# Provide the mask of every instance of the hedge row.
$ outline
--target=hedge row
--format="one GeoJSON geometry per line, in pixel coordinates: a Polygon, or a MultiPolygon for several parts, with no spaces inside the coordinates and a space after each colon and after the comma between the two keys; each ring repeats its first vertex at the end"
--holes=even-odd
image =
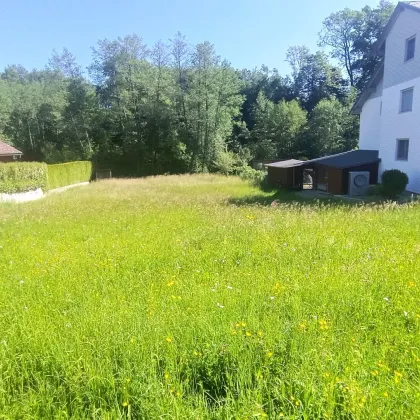
{"type": "Polygon", "coordinates": [[[45,191],[77,183],[90,181],[92,173],[92,163],[88,161],[79,161],[61,164],[47,165],[45,163],[29,162],[0,163],[0,193],[17,193],[24,192],[41,188],[45,191]]]}
{"type": "Polygon", "coordinates": [[[44,189],[47,187],[48,173],[47,165],[45,163],[31,162],[16,162],[12,163],[0,163],[0,193],[15,193],[24,192],[40,188],[44,189]]]}
{"type": "Polygon", "coordinates": [[[65,186],[82,182],[86,182],[90,181],[92,174],[92,163],[88,161],[75,161],[77,162],[72,162],[60,164],[48,165],[48,189],[53,189],[65,186]]]}

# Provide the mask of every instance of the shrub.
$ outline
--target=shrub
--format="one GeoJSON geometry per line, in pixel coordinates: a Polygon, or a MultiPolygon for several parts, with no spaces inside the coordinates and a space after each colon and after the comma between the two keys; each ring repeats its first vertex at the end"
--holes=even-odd
{"type": "Polygon", "coordinates": [[[252,185],[262,188],[266,183],[266,175],[264,171],[256,170],[248,166],[245,166],[239,174],[241,178],[241,179],[249,181],[252,185]]]}
{"type": "Polygon", "coordinates": [[[47,166],[45,163],[31,162],[14,162],[12,163],[0,163],[0,193],[16,193],[25,192],[39,188],[45,189],[47,184],[47,166]]]}
{"type": "Polygon", "coordinates": [[[370,185],[368,189],[368,195],[371,196],[375,196],[382,195],[382,186],[379,184],[372,184],[374,185],[370,185]]]}
{"type": "Polygon", "coordinates": [[[399,195],[404,191],[409,181],[408,175],[401,171],[396,169],[388,170],[383,172],[382,177],[382,182],[381,193],[384,197],[392,199],[396,198],[399,195]]]}
{"type": "Polygon", "coordinates": [[[92,171],[92,163],[89,161],[78,161],[74,162],[59,164],[48,165],[48,189],[53,189],[81,182],[86,182],[91,179],[92,171]]]}

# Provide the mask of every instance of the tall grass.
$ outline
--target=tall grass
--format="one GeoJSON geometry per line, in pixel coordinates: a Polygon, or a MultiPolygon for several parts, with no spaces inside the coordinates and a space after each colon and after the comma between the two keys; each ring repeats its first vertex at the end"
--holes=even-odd
{"type": "Polygon", "coordinates": [[[22,206],[0,205],[0,414],[5,418],[217,418],[362,419],[412,419],[420,417],[419,348],[420,207],[416,205],[350,207],[338,204],[283,203],[275,208],[255,203],[270,203],[270,194],[258,191],[239,179],[213,176],[174,176],[137,180],[105,181],[22,206]]]}

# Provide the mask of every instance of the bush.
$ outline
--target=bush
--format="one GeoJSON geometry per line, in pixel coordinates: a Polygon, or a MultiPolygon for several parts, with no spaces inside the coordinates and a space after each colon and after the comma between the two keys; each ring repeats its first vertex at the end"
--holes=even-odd
{"type": "Polygon", "coordinates": [[[382,186],[379,184],[372,184],[374,185],[370,185],[368,189],[368,195],[371,196],[375,196],[382,195],[382,186]]]}
{"type": "Polygon", "coordinates": [[[45,163],[31,162],[14,162],[12,163],[0,163],[0,193],[16,193],[25,192],[39,188],[45,189],[47,184],[47,166],[45,163]]]}
{"type": "Polygon", "coordinates": [[[408,175],[401,171],[396,169],[388,170],[383,172],[382,177],[382,182],[381,193],[384,197],[392,199],[396,198],[399,195],[404,191],[409,181],[408,175]]]}
{"type": "Polygon", "coordinates": [[[90,181],[92,174],[92,163],[89,161],[77,161],[75,162],[71,162],[59,164],[48,165],[48,189],[53,189],[78,183],[82,182],[86,182],[90,181]]]}
{"type": "Polygon", "coordinates": [[[262,188],[266,183],[266,175],[264,171],[256,170],[248,166],[242,169],[242,171],[238,174],[241,178],[241,179],[249,181],[253,186],[256,186],[262,188]]]}

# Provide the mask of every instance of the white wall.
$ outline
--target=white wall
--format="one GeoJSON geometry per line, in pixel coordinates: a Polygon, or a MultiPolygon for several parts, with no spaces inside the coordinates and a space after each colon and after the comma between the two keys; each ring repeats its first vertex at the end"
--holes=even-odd
{"type": "Polygon", "coordinates": [[[360,125],[359,148],[365,150],[379,150],[380,145],[381,123],[380,107],[381,105],[382,97],[372,97],[366,101],[360,115],[360,125]]]}
{"type": "MultiPolygon", "coordinates": [[[[382,98],[382,112],[379,155],[381,159],[380,172],[389,169],[398,169],[405,172],[409,177],[410,181],[407,190],[416,193],[420,193],[420,77],[385,89],[384,88],[382,98]],[[414,87],[413,111],[406,113],[399,113],[400,107],[401,90],[414,87]],[[397,139],[406,138],[410,139],[409,148],[408,161],[396,161],[396,145],[397,139]]],[[[420,54],[420,39],[416,50],[416,54],[420,54]]]]}
{"type": "Polygon", "coordinates": [[[414,11],[406,8],[399,16],[386,39],[385,63],[384,70],[384,88],[388,88],[413,79],[420,77],[420,12],[414,11]],[[405,62],[406,39],[416,36],[416,45],[415,56],[412,60],[405,62]]]}

